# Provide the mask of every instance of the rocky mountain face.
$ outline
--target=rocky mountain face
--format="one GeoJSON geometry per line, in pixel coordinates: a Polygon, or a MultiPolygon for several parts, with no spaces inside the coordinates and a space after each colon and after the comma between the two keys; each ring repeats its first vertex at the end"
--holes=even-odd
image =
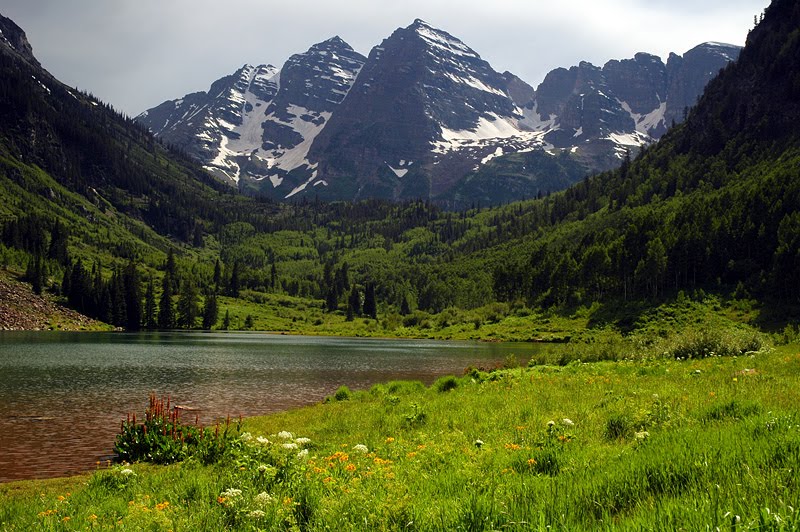
{"type": "Polygon", "coordinates": [[[292,56],[281,69],[268,65],[253,66],[245,65],[232,75],[214,82],[208,91],[190,94],[180,99],[166,102],[141,114],[136,119],[166,141],[181,147],[204,163],[207,169],[221,179],[238,184],[243,176],[248,183],[241,186],[262,186],[268,190],[280,187],[283,197],[291,194],[293,187],[284,193],[289,183],[281,187],[286,176],[292,171],[296,181],[312,176],[316,167],[308,161],[307,155],[312,142],[325,125],[333,110],[346,96],[365,59],[340,38],[336,37],[311,47],[307,52],[292,56]]]}
{"type": "Polygon", "coordinates": [[[272,66],[246,67],[214,83],[208,92],[191,94],[149,110],[136,118],[160,137],[187,150],[217,176],[245,188],[255,187],[275,198],[289,198],[311,193],[323,199],[357,199],[371,197],[395,199],[429,198],[455,207],[476,200],[486,203],[526,197],[567,187],[591,172],[617,167],[627,154],[660,137],[673,122],[679,122],[718,71],[738,56],[740,47],[715,43],[703,43],[681,56],[672,53],[666,63],[656,56],[639,52],[631,59],[610,61],[600,68],[585,62],[570,68],[557,68],[535,89],[510,72],[499,73],[461,40],[418,19],[412,25],[395,31],[364,58],[338,37],[312,47],[306,53],[295,55],[279,70],[272,66]],[[541,157],[524,156],[532,151],[559,158],[557,164],[541,157]]]}
{"type": "Polygon", "coordinates": [[[4,51],[16,54],[29,63],[37,67],[41,66],[33,54],[32,48],[23,30],[10,19],[0,14],[0,43],[5,44],[4,51]]]}

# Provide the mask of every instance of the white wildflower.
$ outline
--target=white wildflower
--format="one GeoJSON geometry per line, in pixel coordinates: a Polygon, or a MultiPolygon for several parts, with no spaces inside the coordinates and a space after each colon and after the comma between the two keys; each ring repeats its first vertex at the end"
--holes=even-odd
{"type": "Polygon", "coordinates": [[[639,431],[641,432],[636,432],[635,435],[636,440],[640,440],[641,441],[645,440],[650,436],[648,431],[639,431]]]}
{"type": "Polygon", "coordinates": [[[292,433],[287,431],[282,431],[277,434],[278,438],[291,440],[293,437],[292,433]]]}
{"type": "Polygon", "coordinates": [[[367,446],[363,444],[358,444],[353,447],[353,450],[361,453],[364,454],[368,453],[369,451],[367,446]]]}
{"type": "Polygon", "coordinates": [[[305,459],[308,457],[309,453],[308,449],[302,449],[302,450],[298,452],[297,457],[299,459],[305,459]]]}
{"type": "Polygon", "coordinates": [[[256,438],[256,442],[261,445],[266,445],[270,444],[270,441],[266,438],[262,436],[260,436],[256,438]]]}
{"type": "Polygon", "coordinates": [[[258,505],[262,507],[274,502],[274,498],[266,492],[262,492],[255,496],[254,501],[258,505]]]}
{"type": "Polygon", "coordinates": [[[242,495],[242,490],[234,488],[229,488],[222,492],[220,496],[226,499],[232,499],[238,497],[242,495]]]}
{"type": "Polygon", "coordinates": [[[125,476],[135,475],[135,473],[132,469],[126,468],[119,471],[120,475],[125,476]]]}
{"type": "Polygon", "coordinates": [[[298,449],[298,445],[295,443],[285,443],[281,445],[284,449],[291,450],[296,450],[298,449]]]}
{"type": "Polygon", "coordinates": [[[252,434],[249,432],[245,432],[240,435],[240,440],[245,443],[249,443],[253,438],[252,434]]]}
{"type": "Polygon", "coordinates": [[[311,442],[310,438],[302,437],[300,438],[295,439],[295,443],[302,446],[307,444],[311,442]]]}
{"type": "Polygon", "coordinates": [[[257,509],[252,511],[248,513],[248,517],[256,519],[259,519],[265,517],[265,512],[257,509]]]}
{"type": "Polygon", "coordinates": [[[474,441],[474,445],[478,448],[481,448],[484,444],[483,440],[477,439],[474,441]]]}
{"type": "Polygon", "coordinates": [[[563,417],[562,422],[565,426],[574,426],[574,422],[570,419],[568,418],[564,418],[563,417]]]}
{"type": "Polygon", "coordinates": [[[547,422],[548,429],[549,428],[551,428],[555,426],[555,421],[551,420],[547,422]]]}

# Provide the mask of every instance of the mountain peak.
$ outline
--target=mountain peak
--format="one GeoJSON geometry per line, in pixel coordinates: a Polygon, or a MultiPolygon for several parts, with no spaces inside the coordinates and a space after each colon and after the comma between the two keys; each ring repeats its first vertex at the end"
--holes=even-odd
{"type": "Polygon", "coordinates": [[[41,66],[33,54],[32,48],[27,39],[25,32],[15,23],[10,19],[0,14],[0,46],[5,45],[21,56],[30,63],[38,67],[41,66]]]}
{"type": "Polygon", "coordinates": [[[337,35],[326,40],[316,44],[311,47],[310,50],[332,50],[353,51],[353,48],[345,41],[337,35]]]}

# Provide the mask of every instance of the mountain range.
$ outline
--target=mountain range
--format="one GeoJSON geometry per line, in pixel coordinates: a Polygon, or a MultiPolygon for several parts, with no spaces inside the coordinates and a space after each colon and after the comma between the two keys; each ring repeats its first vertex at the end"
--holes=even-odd
{"type": "Polygon", "coordinates": [[[231,75],[215,81],[207,92],[193,93],[143,112],[136,119],[165,141],[186,151],[222,181],[257,190],[279,200],[311,194],[324,199],[384,198],[394,200],[424,198],[455,206],[477,202],[498,203],[563,189],[592,172],[618,167],[627,154],[659,138],[672,123],[680,122],[710,79],[739,53],[740,47],[718,43],[703,43],[682,55],[671,54],[666,63],[654,55],[639,53],[632,59],[608,61],[601,69],[583,61],[577,66],[552,70],[536,90],[511,72],[500,73],[459,39],[418,19],[408,27],[399,29],[364,57],[337,36],[289,58],[283,67],[245,65],[231,75]]]}

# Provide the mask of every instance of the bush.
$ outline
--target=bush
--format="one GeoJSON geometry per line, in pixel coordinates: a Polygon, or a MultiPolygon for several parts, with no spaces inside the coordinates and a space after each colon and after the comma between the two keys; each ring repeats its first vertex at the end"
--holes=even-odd
{"type": "Polygon", "coordinates": [[[728,330],[724,331],[694,330],[687,330],[681,334],[666,341],[664,353],[671,357],[678,359],[684,359],[705,358],[711,356],[739,356],[760,351],[767,346],[763,336],[754,331],[728,330]]]}
{"type": "Polygon", "coordinates": [[[629,417],[625,414],[614,414],[607,420],[604,432],[605,438],[612,441],[615,440],[627,439],[633,435],[633,424],[629,417]]]}
{"type": "Polygon", "coordinates": [[[438,392],[442,393],[447,392],[454,389],[458,386],[458,380],[453,376],[447,376],[439,379],[435,382],[433,386],[438,392]]]}
{"type": "Polygon", "coordinates": [[[337,389],[334,395],[334,400],[339,401],[346,401],[350,399],[352,394],[350,390],[347,386],[343,385],[337,389]]]}

